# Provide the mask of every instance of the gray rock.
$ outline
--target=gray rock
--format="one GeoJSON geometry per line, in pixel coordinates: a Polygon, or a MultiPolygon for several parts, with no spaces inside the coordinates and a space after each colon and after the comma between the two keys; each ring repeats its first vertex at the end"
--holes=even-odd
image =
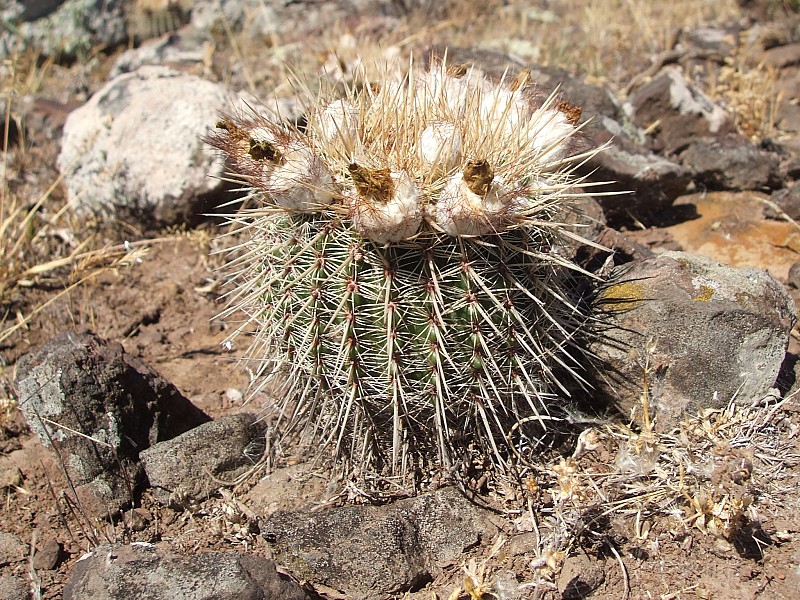
{"type": "Polygon", "coordinates": [[[800,182],[795,182],[788,187],[774,192],[770,197],[770,201],[777,206],[780,212],[767,205],[764,210],[765,217],[778,220],[783,220],[785,215],[797,221],[800,220],[800,182]]]}
{"type": "Polygon", "coordinates": [[[25,559],[27,555],[27,545],[20,540],[16,535],[9,533],[0,531],[0,566],[12,564],[25,559]]]}
{"type": "Polygon", "coordinates": [[[17,577],[6,575],[4,576],[0,576],[0,598],[7,600],[29,600],[29,588],[25,581],[17,577]]]}
{"type": "Polygon", "coordinates": [[[229,95],[221,85],[164,67],[147,66],[111,80],[84,105],[70,114],[65,125],[58,165],[67,186],[70,204],[77,213],[120,218],[143,225],[197,222],[202,213],[219,202],[224,187],[219,178],[224,172],[223,160],[204,145],[201,135],[215,124],[220,111],[230,108],[229,95]]]}
{"type": "Polygon", "coordinates": [[[800,289],[800,262],[795,262],[791,267],[788,274],[788,279],[787,283],[794,289],[800,289]]]}
{"type": "Polygon", "coordinates": [[[169,439],[210,419],[190,402],[176,388],[134,357],[126,353],[120,344],[107,342],[90,332],[67,332],[51,340],[40,349],[21,358],[18,364],[15,382],[20,407],[34,433],[61,458],[84,509],[95,517],[115,513],[130,502],[142,479],[141,467],[138,462],[139,452],[160,441],[169,439]]]}
{"type": "Polygon", "coordinates": [[[155,488],[158,501],[166,505],[178,505],[202,500],[221,487],[220,481],[231,481],[254,466],[263,455],[266,445],[266,425],[251,413],[240,413],[206,423],[170,440],[155,444],[141,453],[140,457],[151,486],[155,488]]]}
{"type": "Polygon", "coordinates": [[[700,90],[688,82],[681,68],[674,65],[667,65],[653,79],[633,92],[626,104],[626,110],[635,124],[645,130],[657,124],[653,139],[653,150],[665,155],[680,151],[693,139],[700,136],[721,136],[733,130],[733,119],[726,110],[714,102],[700,90]]]}
{"type": "Polygon", "coordinates": [[[728,134],[720,137],[704,137],[693,140],[680,155],[680,162],[693,171],[695,180],[710,190],[760,190],[777,187],[779,180],[779,158],[776,154],[762,150],[738,134],[728,134]]]}
{"type": "Polygon", "coordinates": [[[178,34],[174,34],[145,42],[138,47],[129,49],[122,53],[114,63],[109,74],[109,79],[113,79],[127,73],[131,73],[144,66],[151,65],[169,65],[178,68],[190,67],[202,63],[206,56],[206,51],[196,39],[178,34]]]}
{"type": "MultiPolygon", "coordinates": [[[[634,220],[647,225],[657,223],[664,210],[672,205],[675,199],[685,193],[691,178],[689,170],[667,159],[645,150],[641,147],[633,147],[629,144],[625,148],[614,144],[586,163],[585,167],[581,169],[582,173],[595,181],[604,181],[611,182],[600,189],[604,192],[618,192],[614,195],[597,196],[597,201],[602,207],[610,224],[614,226],[629,224],[634,220]]],[[[621,138],[619,136],[614,139],[617,145],[621,138]]]]}
{"type": "Polygon", "coordinates": [[[49,537],[43,540],[39,544],[34,555],[32,563],[33,568],[37,570],[51,570],[56,568],[61,560],[63,553],[63,549],[60,543],[55,538],[49,537]]]}
{"type": "Polygon", "coordinates": [[[644,372],[647,365],[650,409],[655,413],[658,429],[669,429],[684,412],[723,407],[734,397],[740,402],[749,403],[770,393],[784,359],[790,332],[797,318],[794,302],[783,287],[763,270],[731,268],[707,258],[680,252],[666,252],[661,255],[630,263],[614,269],[609,283],[600,291],[597,303],[599,317],[604,323],[604,332],[590,347],[600,360],[595,386],[598,396],[616,405],[623,413],[641,421],[644,372]]]}
{"type": "Polygon", "coordinates": [[[101,545],[78,561],[70,575],[63,592],[63,600],[129,600],[141,598],[160,600],[310,600],[315,597],[278,572],[272,562],[262,557],[232,553],[208,552],[192,555],[173,553],[145,543],[136,543],[128,545],[101,545]]]}
{"type": "Polygon", "coordinates": [[[705,58],[711,53],[718,58],[729,56],[738,45],[740,32],[738,29],[731,28],[711,27],[702,27],[682,33],[680,40],[681,44],[692,48],[705,51],[705,58]]]}
{"type": "Polygon", "coordinates": [[[120,0],[67,0],[63,2],[42,2],[22,3],[26,8],[6,21],[17,21],[18,25],[0,33],[0,56],[6,56],[25,48],[32,48],[45,55],[73,58],[85,58],[94,47],[112,47],[124,43],[127,39],[125,10],[127,2],[120,0]],[[30,3],[30,10],[26,9],[30,3]]]}
{"type": "Polygon", "coordinates": [[[5,3],[9,6],[2,11],[3,16],[11,16],[24,22],[37,20],[55,11],[60,5],[64,3],[64,0],[18,0],[5,3]]]}
{"type": "Polygon", "coordinates": [[[261,523],[261,533],[272,547],[276,561],[287,568],[298,578],[339,591],[350,597],[363,599],[382,598],[409,590],[430,580],[441,571],[440,565],[459,559],[465,548],[476,545],[487,530],[487,524],[480,510],[466,500],[454,489],[450,488],[383,506],[348,506],[317,512],[275,512],[261,523]]]}
{"type": "Polygon", "coordinates": [[[793,43],[778,46],[765,51],[763,57],[764,62],[768,65],[775,68],[780,69],[800,64],[800,43],[793,43]]]}
{"type": "Polygon", "coordinates": [[[279,510],[300,509],[298,510],[310,509],[324,500],[328,483],[326,479],[322,478],[307,465],[301,463],[274,470],[264,477],[252,488],[245,494],[243,500],[258,516],[265,517],[279,510]]]}

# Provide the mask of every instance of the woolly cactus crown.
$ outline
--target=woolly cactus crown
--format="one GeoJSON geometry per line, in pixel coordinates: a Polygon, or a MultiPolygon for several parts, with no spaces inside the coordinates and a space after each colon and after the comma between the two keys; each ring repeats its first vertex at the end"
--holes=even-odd
{"type": "Polygon", "coordinates": [[[574,154],[579,109],[552,96],[536,99],[526,70],[511,81],[492,82],[475,68],[435,61],[428,70],[411,69],[402,82],[391,78],[348,89],[343,97],[312,100],[303,129],[252,116],[225,116],[208,142],[227,153],[233,175],[244,184],[256,206],[243,209],[235,220],[246,227],[246,237],[228,268],[232,281],[227,316],[243,311],[247,318],[234,335],[246,330],[255,331],[247,356],[255,361],[256,381],[272,390],[278,430],[309,450],[365,474],[403,479],[478,456],[503,469],[512,456],[539,434],[556,390],[567,391],[563,378],[580,380],[576,336],[586,321],[569,286],[571,274],[579,269],[557,250],[565,239],[582,240],[562,223],[576,194],[571,165],[595,152],[574,154]]]}

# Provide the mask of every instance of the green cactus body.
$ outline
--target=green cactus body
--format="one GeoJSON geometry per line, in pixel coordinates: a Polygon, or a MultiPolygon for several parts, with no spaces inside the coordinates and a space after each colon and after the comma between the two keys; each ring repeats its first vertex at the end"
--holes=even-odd
{"type": "Polygon", "coordinates": [[[241,310],[247,315],[245,327],[256,331],[247,356],[258,364],[258,382],[276,384],[277,429],[316,453],[335,457],[341,464],[382,475],[404,477],[420,469],[449,465],[476,451],[501,468],[509,463],[508,433],[523,420],[543,414],[559,390],[567,391],[554,372],[580,380],[573,340],[586,319],[573,300],[567,283],[576,267],[550,249],[565,231],[557,219],[568,209],[572,180],[565,160],[575,128],[549,98],[538,106],[513,85],[493,84],[465,68],[454,70],[438,64],[430,71],[380,89],[349,93],[346,101],[311,107],[309,127],[303,132],[243,116],[225,118],[209,141],[229,155],[234,173],[249,186],[260,205],[235,217],[247,226],[248,236],[229,268],[232,276],[229,315],[241,310]],[[524,114],[519,130],[507,127],[508,106],[497,119],[479,115],[488,98],[512,95],[514,111],[524,114]],[[553,119],[562,130],[545,132],[536,138],[544,119],[553,119]],[[293,161],[302,159],[304,167],[291,177],[293,161]],[[446,121],[447,127],[426,128],[446,121]]]}

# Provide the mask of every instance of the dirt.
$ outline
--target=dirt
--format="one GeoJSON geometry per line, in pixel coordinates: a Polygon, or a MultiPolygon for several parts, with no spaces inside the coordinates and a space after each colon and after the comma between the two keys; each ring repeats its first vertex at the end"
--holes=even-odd
{"type": "MultiPolygon", "coordinates": [[[[227,350],[223,343],[232,325],[213,318],[223,309],[218,258],[209,257],[217,227],[211,224],[190,232],[137,232],[120,227],[97,234],[113,245],[129,238],[147,240],[148,253],[139,262],[102,273],[46,309],[30,326],[1,345],[0,388],[9,388],[16,360],[60,331],[89,327],[105,338],[118,341],[178,387],[197,406],[215,418],[258,406],[258,398],[246,406],[248,375],[236,362],[238,348],[227,350]]],[[[255,480],[183,510],[161,507],[146,490],[137,506],[112,521],[88,521],[72,500],[62,463],[31,434],[17,409],[0,413],[0,531],[16,535],[27,547],[25,554],[7,558],[0,547],[0,575],[14,575],[25,581],[45,599],[60,598],[63,586],[76,561],[97,543],[138,541],[166,544],[179,551],[230,550],[269,556],[269,550],[245,508],[289,508],[324,500],[325,488],[317,480],[304,489],[247,497],[258,484],[255,480]],[[61,546],[54,561],[36,569],[31,557],[53,547],[53,539],[61,546]]],[[[674,505],[670,513],[639,520],[635,511],[592,522],[553,581],[564,575],[578,579],[595,570],[593,599],[796,599],[800,585],[800,477],[795,466],[782,476],[783,494],[772,493],[758,502],[759,518],[730,539],[686,525],[689,508],[674,505]]],[[[783,279],[794,261],[796,230],[775,222],[764,225],[765,237],[758,233],[759,216],[744,221],[744,204],[728,203],[725,214],[705,199],[696,199],[701,218],[640,233],[637,239],[657,248],[681,247],[701,253],[709,243],[726,247],[727,256],[738,257],[743,243],[759,239],[757,259],[751,252],[740,264],[774,269],[773,275],[783,279]]],[[[35,199],[53,181],[59,121],[65,117],[58,104],[50,110],[43,103],[41,135],[25,158],[27,178],[18,191],[35,199]]],[[[69,65],[51,72],[53,99],[64,102],[74,100],[87,72],[69,65]]],[[[15,306],[23,313],[51,297],[59,288],[56,281],[22,290],[15,306]]],[[[797,466],[800,455],[800,404],[795,400],[784,405],[787,430],[795,429],[787,459],[797,466]]],[[[432,587],[441,599],[463,582],[462,564],[448,565],[432,587]]],[[[506,569],[528,570],[532,556],[526,549],[495,564],[506,569]]],[[[88,87],[97,90],[113,56],[98,55],[101,63],[88,73],[88,87]]],[[[65,193],[59,188],[50,203],[56,210],[65,193]]],[[[283,473],[275,481],[287,487],[292,478],[283,473]]],[[[414,598],[431,598],[431,589],[413,593],[414,598]]],[[[470,556],[480,558],[487,548],[474,550],[470,556]]],[[[592,468],[604,468],[598,454],[592,468]]],[[[519,534],[507,520],[504,530],[519,534]]],[[[555,591],[551,597],[570,597],[555,591]]]]}

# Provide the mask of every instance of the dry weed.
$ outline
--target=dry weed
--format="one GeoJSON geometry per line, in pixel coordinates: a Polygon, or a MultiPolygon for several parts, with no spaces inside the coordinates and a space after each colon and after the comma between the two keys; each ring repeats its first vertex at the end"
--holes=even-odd
{"type": "Polygon", "coordinates": [[[738,52],[734,56],[726,58],[723,65],[715,75],[712,71],[708,95],[725,103],[734,115],[734,123],[740,133],[754,142],[758,142],[775,134],[776,111],[781,99],[775,92],[778,76],[777,70],[762,62],[754,66],[738,52]]]}

